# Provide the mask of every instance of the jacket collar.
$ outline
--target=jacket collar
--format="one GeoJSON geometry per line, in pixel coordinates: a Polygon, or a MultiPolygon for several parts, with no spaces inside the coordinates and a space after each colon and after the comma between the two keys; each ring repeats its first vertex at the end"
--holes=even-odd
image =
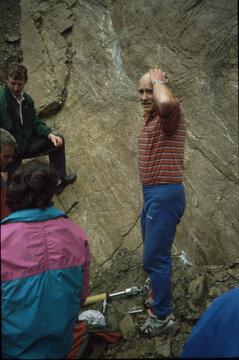
{"type": "Polygon", "coordinates": [[[42,209],[44,210],[36,208],[34,209],[29,209],[21,210],[11,213],[8,217],[4,218],[1,222],[1,224],[16,222],[27,222],[38,221],[42,221],[59,217],[67,217],[63,212],[53,206],[42,209]]]}
{"type": "MultiPolygon", "coordinates": [[[[7,84],[8,83],[5,83],[5,87],[4,88],[5,92],[5,96],[6,96],[8,101],[12,102],[19,101],[14,95],[9,88],[7,84]]],[[[23,101],[28,99],[26,99],[26,94],[23,90],[22,92],[21,99],[19,100],[23,101]]]]}

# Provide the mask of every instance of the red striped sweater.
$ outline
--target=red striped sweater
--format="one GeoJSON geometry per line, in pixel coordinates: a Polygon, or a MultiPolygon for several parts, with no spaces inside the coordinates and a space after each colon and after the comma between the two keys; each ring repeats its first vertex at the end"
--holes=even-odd
{"type": "Polygon", "coordinates": [[[157,109],[154,113],[146,113],[144,116],[145,120],[140,132],[138,139],[139,149],[139,169],[141,182],[145,185],[177,184],[183,182],[184,158],[184,148],[186,133],[186,120],[182,108],[176,99],[177,103],[172,113],[167,118],[163,118],[157,109]]]}

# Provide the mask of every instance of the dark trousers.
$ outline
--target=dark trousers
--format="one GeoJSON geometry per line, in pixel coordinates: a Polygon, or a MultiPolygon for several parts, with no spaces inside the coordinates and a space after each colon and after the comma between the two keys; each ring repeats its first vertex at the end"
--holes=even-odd
{"type": "Polygon", "coordinates": [[[8,171],[8,179],[10,179],[12,175],[20,164],[21,164],[23,159],[27,159],[45,155],[49,155],[50,165],[57,170],[60,177],[65,177],[66,175],[65,147],[64,138],[63,136],[58,134],[63,140],[63,145],[60,147],[55,147],[52,142],[48,139],[39,137],[34,137],[32,138],[26,153],[20,157],[14,157],[13,162],[9,164],[6,170],[8,171]]]}
{"type": "Polygon", "coordinates": [[[171,312],[171,249],[176,231],[176,227],[182,217],[186,206],[186,202],[183,184],[168,185],[148,186],[143,186],[143,196],[144,200],[141,218],[141,225],[143,241],[143,268],[148,274],[151,280],[151,284],[153,295],[153,313],[161,317],[168,316],[171,312]]]}

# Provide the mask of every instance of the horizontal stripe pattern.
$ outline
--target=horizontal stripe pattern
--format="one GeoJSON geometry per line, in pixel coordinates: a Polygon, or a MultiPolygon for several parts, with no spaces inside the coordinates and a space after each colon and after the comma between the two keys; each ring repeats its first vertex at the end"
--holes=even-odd
{"type": "Polygon", "coordinates": [[[164,118],[160,115],[158,110],[152,114],[145,113],[145,120],[140,132],[138,139],[139,151],[139,170],[141,182],[145,185],[155,185],[175,183],[182,183],[183,179],[184,161],[184,149],[186,133],[186,120],[182,108],[177,101],[175,108],[168,118],[164,118]]]}

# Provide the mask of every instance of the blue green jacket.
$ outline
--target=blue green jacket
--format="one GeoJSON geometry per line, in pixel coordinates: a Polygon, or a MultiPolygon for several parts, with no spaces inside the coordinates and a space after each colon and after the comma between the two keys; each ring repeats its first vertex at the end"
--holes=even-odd
{"type": "Polygon", "coordinates": [[[70,351],[73,341],[73,332],[79,309],[84,303],[88,294],[90,258],[89,246],[86,235],[82,228],[68,219],[62,212],[52,206],[44,210],[36,209],[18,211],[13,213],[1,222],[1,272],[2,338],[2,358],[31,359],[65,359],[70,351]]]}

